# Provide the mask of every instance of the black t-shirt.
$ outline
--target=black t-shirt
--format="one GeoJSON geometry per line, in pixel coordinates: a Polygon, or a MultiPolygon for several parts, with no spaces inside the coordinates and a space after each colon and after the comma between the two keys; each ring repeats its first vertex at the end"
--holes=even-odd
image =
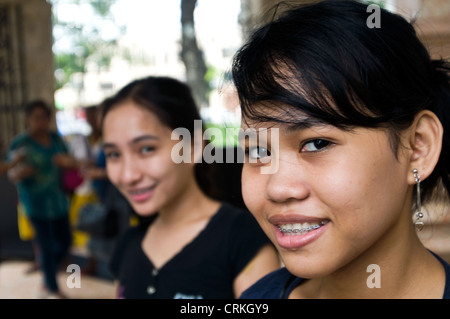
{"type": "Polygon", "coordinates": [[[247,211],[224,203],[202,231],[176,255],[159,269],[155,268],[142,249],[141,244],[148,227],[138,226],[130,228],[119,241],[110,263],[111,270],[115,277],[119,281],[118,298],[127,298],[140,299],[144,298],[165,299],[205,299],[234,298],[233,289],[233,281],[248,263],[264,245],[270,243],[252,215],[247,211]]]}

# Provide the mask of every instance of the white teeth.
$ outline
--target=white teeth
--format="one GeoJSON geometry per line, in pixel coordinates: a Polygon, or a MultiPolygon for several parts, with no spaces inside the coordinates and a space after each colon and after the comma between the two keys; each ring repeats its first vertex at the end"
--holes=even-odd
{"type": "Polygon", "coordinates": [[[136,195],[140,194],[145,193],[152,189],[154,187],[151,187],[147,188],[138,190],[130,191],[130,194],[135,195],[136,195]]]}
{"type": "Polygon", "coordinates": [[[305,233],[319,228],[324,225],[328,223],[328,222],[329,221],[325,220],[319,223],[302,223],[286,224],[282,224],[278,225],[279,230],[284,234],[287,235],[295,235],[301,233],[305,233]]]}

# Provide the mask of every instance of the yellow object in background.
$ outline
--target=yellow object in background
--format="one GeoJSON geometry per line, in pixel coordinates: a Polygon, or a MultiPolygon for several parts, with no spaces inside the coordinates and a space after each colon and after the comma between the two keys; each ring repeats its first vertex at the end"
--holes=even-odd
{"type": "Polygon", "coordinates": [[[17,206],[18,226],[19,236],[21,240],[25,241],[29,241],[33,239],[34,237],[34,230],[31,223],[28,218],[26,214],[24,205],[20,203],[17,206]]]}
{"type": "Polygon", "coordinates": [[[72,232],[73,243],[72,246],[79,248],[84,248],[89,240],[89,236],[87,233],[77,230],[75,226],[78,220],[80,210],[83,206],[87,204],[98,203],[98,199],[95,193],[90,193],[84,195],[74,194],[72,198],[69,213],[69,218],[70,224],[72,227],[73,234],[72,232]]]}

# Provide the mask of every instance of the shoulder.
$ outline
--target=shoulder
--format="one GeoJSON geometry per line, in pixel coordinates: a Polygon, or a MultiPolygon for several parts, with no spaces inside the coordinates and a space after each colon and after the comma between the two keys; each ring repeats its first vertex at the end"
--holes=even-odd
{"type": "Polygon", "coordinates": [[[124,260],[128,261],[134,257],[140,248],[140,244],[144,235],[145,235],[145,231],[141,225],[135,226],[130,226],[118,239],[111,257],[109,261],[109,268],[114,276],[118,278],[124,260]]]}
{"type": "Polygon", "coordinates": [[[248,210],[241,208],[235,206],[229,203],[225,202],[221,206],[219,211],[218,218],[222,221],[229,222],[232,226],[241,227],[248,227],[249,224],[254,226],[259,227],[256,221],[253,216],[248,210]]]}
{"type": "Polygon", "coordinates": [[[142,225],[137,225],[135,226],[131,226],[123,233],[119,239],[118,244],[121,245],[125,245],[130,244],[137,240],[141,241],[144,236],[146,231],[142,225]]]}
{"type": "Polygon", "coordinates": [[[137,225],[135,226],[131,226],[126,230],[124,232],[118,239],[115,246],[114,257],[120,260],[126,255],[133,254],[140,247],[142,240],[145,235],[146,231],[142,225],[137,225]]]}
{"type": "Polygon", "coordinates": [[[440,257],[436,257],[440,260],[444,267],[445,271],[446,279],[445,288],[443,296],[443,299],[450,299],[450,267],[449,263],[444,260],[440,257]]]}
{"type": "Polygon", "coordinates": [[[285,287],[290,281],[294,276],[284,267],[267,274],[253,285],[243,292],[240,299],[280,299],[285,287]]]}
{"type": "Polygon", "coordinates": [[[450,299],[450,266],[448,262],[441,257],[432,251],[430,250],[428,251],[443,265],[445,273],[445,286],[444,290],[443,299],[450,299]]]}
{"type": "Polygon", "coordinates": [[[29,139],[29,135],[25,132],[24,132],[17,135],[11,140],[9,149],[13,149],[20,146],[24,143],[29,139]]]}
{"type": "Polygon", "coordinates": [[[227,202],[223,202],[221,207],[215,218],[214,229],[219,233],[221,232],[226,235],[228,239],[227,241],[229,246],[237,246],[241,249],[249,249],[250,246],[254,247],[258,249],[263,245],[270,242],[269,240],[252,214],[246,209],[235,206],[227,202]]]}
{"type": "Polygon", "coordinates": [[[230,240],[240,245],[245,242],[252,241],[258,246],[262,243],[267,243],[268,239],[252,214],[248,210],[234,206],[234,205],[224,202],[217,214],[216,221],[216,228],[219,227],[231,236],[230,240]]]}
{"type": "Polygon", "coordinates": [[[66,142],[65,141],[62,136],[57,133],[57,132],[52,131],[51,130],[50,135],[53,141],[57,142],[59,144],[64,144],[64,146],[66,142]]]}

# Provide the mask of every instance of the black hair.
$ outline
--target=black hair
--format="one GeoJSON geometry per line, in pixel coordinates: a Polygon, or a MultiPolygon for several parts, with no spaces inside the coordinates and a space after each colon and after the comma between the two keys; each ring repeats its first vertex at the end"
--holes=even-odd
{"type": "Polygon", "coordinates": [[[45,113],[48,118],[50,118],[52,113],[50,108],[47,103],[42,100],[34,100],[30,102],[26,104],[25,103],[24,109],[26,117],[30,116],[36,108],[37,109],[42,109],[45,113]]]}
{"type": "Polygon", "coordinates": [[[254,32],[246,43],[234,56],[232,70],[234,83],[238,93],[244,119],[260,122],[276,122],[294,124],[299,121],[299,115],[347,130],[357,127],[379,128],[384,127],[388,129],[392,147],[395,151],[399,145],[398,132],[409,127],[418,113],[423,110],[430,110],[436,114],[444,127],[443,145],[439,160],[432,174],[422,182],[424,198],[428,198],[436,187],[442,183],[450,195],[450,83],[450,64],[444,60],[432,60],[427,50],[418,38],[414,27],[401,16],[381,9],[380,15],[381,28],[371,28],[366,24],[371,13],[367,13],[367,5],[351,0],[337,1],[326,1],[292,8],[254,32]],[[270,106],[277,112],[276,116],[268,115],[265,109],[260,108],[256,104],[270,106]]]}
{"type": "Polygon", "coordinates": [[[101,106],[102,107],[101,116],[103,120],[106,114],[111,108],[124,101],[130,100],[141,106],[143,106],[152,112],[154,112],[165,125],[173,129],[180,127],[187,128],[192,134],[194,129],[194,120],[201,120],[197,107],[193,98],[189,87],[180,81],[169,77],[155,77],[151,76],[145,78],[133,81],[124,87],[114,96],[104,101],[101,106]]]}
{"type": "MultiPolygon", "coordinates": [[[[102,125],[108,112],[121,103],[128,101],[132,101],[151,112],[155,114],[164,125],[172,129],[181,128],[186,128],[194,137],[194,121],[201,119],[197,106],[188,85],[176,79],[168,77],[157,77],[152,76],[133,81],[125,86],[115,95],[104,100],[100,105],[102,125]]],[[[213,198],[218,198],[217,191],[212,182],[211,177],[214,167],[203,161],[195,165],[195,176],[198,184],[205,194],[213,198]]]]}

